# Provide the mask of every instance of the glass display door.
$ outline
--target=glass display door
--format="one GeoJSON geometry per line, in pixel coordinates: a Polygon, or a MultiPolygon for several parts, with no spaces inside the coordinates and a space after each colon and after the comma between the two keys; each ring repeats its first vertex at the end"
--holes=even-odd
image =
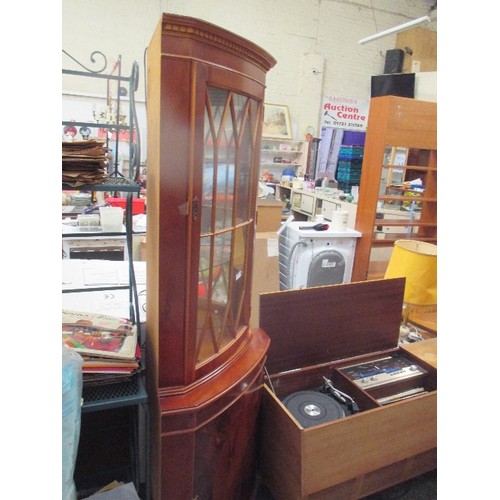
{"type": "Polygon", "coordinates": [[[208,87],[206,95],[201,213],[201,220],[196,347],[196,363],[201,364],[219,352],[241,334],[246,325],[242,318],[242,308],[246,281],[249,277],[247,258],[249,236],[253,234],[250,227],[254,222],[254,212],[250,213],[253,178],[255,174],[252,167],[253,135],[255,128],[258,104],[255,100],[224,89],[208,87]]]}

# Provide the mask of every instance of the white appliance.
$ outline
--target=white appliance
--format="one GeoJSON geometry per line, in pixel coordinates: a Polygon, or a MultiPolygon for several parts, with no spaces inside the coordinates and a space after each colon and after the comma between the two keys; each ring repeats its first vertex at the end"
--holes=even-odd
{"type": "Polygon", "coordinates": [[[312,229],[316,222],[310,221],[286,221],[279,231],[279,274],[280,290],[297,289],[325,285],[338,284],[350,282],[357,238],[361,237],[361,233],[352,229],[337,231],[330,229],[319,231],[312,229]]]}
{"type": "Polygon", "coordinates": [[[70,225],[62,223],[62,259],[88,259],[111,260],[117,261],[124,260],[128,260],[128,250],[124,225],[120,234],[105,234],[101,231],[91,231],[83,230],[77,226],[70,225]]]}
{"type": "Polygon", "coordinates": [[[122,261],[128,259],[128,253],[126,241],[126,236],[101,236],[97,237],[67,237],[62,239],[62,259],[94,259],[105,260],[122,261]]]}

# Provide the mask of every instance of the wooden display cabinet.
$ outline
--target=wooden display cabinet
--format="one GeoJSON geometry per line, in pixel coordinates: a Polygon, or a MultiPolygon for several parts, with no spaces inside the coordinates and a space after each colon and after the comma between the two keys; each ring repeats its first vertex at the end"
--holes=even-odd
{"type": "Polygon", "coordinates": [[[156,500],[216,499],[245,498],[251,494],[255,468],[254,453],[257,411],[260,403],[264,361],[270,340],[262,330],[249,328],[254,234],[261,134],[266,73],[276,62],[269,54],[247,40],[209,23],[188,17],[163,14],[147,51],[148,140],[147,309],[148,390],[152,404],[152,493],[156,500]]]}
{"type": "Polygon", "coordinates": [[[437,424],[437,371],[434,366],[398,347],[399,330],[405,279],[397,278],[265,293],[260,295],[260,325],[272,339],[266,366],[267,372],[262,411],[259,450],[259,467],[262,478],[276,500],[314,499],[337,500],[361,498],[436,468],[437,424]],[[322,402],[317,402],[321,410],[313,412],[324,377],[330,379],[335,387],[356,401],[359,412],[331,420],[323,416],[322,402]],[[403,355],[408,363],[403,377],[398,377],[398,371],[387,368],[386,373],[372,374],[366,364],[374,360],[395,359],[403,355]],[[356,383],[347,374],[347,367],[360,366],[367,376],[356,383]],[[408,391],[422,391],[416,395],[388,403],[383,398],[398,396],[408,391]],[[296,398],[302,403],[289,405],[285,398],[296,398]],[[370,380],[382,376],[386,378],[383,384],[370,380]]]}
{"type": "Polygon", "coordinates": [[[384,96],[371,99],[357,207],[355,229],[363,234],[357,243],[352,281],[383,278],[396,239],[412,239],[437,244],[437,103],[392,96],[384,96]],[[416,192],[411,183],[418,179],[422,181],[424,192],[416,192]]]}

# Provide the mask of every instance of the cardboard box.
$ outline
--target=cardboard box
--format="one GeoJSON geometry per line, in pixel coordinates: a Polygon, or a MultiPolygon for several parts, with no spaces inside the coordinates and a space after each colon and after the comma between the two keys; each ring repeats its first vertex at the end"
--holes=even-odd
{"type": "Polygon", "coordinates": [[[260,326],[272,340],[266,363],[267,374],[262,407],[259,449],[259,466],[262,479],[276,500],[361,498],[431,470],[437,467],[437,370],[425,361],[398,347],[404,285],[404,278],[377,280],[267,293],[260,296],[260,326]],[[309,426],[299,424],[304,407],[293,408],[283,402],[286,397],[304,394],[315,404],[316,397],[324,383],[323,377],[330,379],[335,387],[355,400],[360,411],[340,418],[312,421],[308,412],[309,426]],[[367,377],[356,381],[347,375],[347,367],[365,370],[374,360],[389,359],[391,363],[402,355],[409,363],[402,378],[383,373],[389,380],[370,382],[374,386],[366,388],[367,377]],[[421,388],[420,394],[386,404],[382,399],[421,388]],[[415,365],[417,374],[408,373],[415,365]]]}
{"type": "Polygon", "coordinates": [[[282,211],[285,203],[281,201],[273,199],[257,199],[256,232],[263,232],[278,231],[282,222],[282,211]]]}
{"type": "Polygon", "coordinates": [[[279,275],[278,236],[276,232],[267,232],[263,233],[256,233],[254,248],[254,258],[252,284],[250,327],[258,327],[259,319],[259,303],[260,293],[275,291],[279,291],[279,275]]]}

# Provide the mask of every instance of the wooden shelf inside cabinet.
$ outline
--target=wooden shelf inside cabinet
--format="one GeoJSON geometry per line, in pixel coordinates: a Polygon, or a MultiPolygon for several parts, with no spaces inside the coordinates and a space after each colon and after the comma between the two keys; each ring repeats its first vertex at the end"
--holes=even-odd
{"type": "Polygon", "coordinates": [[[403,227],[412,226],[419,227],[421,226],[434,227],[436,224],[431,222],[429,223],[417,221],[408,221],[397,219],[375,219],[376,225],[393,226],[403,227]]]}
{"type": "Polygon", "coordinates": [[[399,239],[413,239],[437,244],[437,103],[392,96],[384,96],[371,99],[357,209],[355,229],[363,234],[358,240],[354,262],[352,281],[383,278],[395,241],[399,239]]]}
{"type": "Polygon", "coordinates": [[[418,197],[413,198],[413,199],[403,195],[404,196],[394,195],[387,195],[383,196],[379,196],[379,200],[382,201],[390,202],[397,201],[406,202],[413,201],[421,203],[419,202],[428,202],[437,203],[437,198],[433,197],[420,196],[418,197]]]}
{"type": "MultiPolygon", "coordinates": [[[[406,239],[416,239],[415,236],[408,236],[403,233],[384,233],[384,239],[372,239],[372,247],[387,247],[388,245],[392,246],[396,241],[406,239]]],[[[380,279],[384,277],[385,271],[385,266],[382,272],[379,264],[378,272],[369,274],[369,279],[380,279]]],[[[429,238],[420,236],[422,237],[418,237],[418,241],[423,241],[436,244],[435,238],[429,238]]]]}

